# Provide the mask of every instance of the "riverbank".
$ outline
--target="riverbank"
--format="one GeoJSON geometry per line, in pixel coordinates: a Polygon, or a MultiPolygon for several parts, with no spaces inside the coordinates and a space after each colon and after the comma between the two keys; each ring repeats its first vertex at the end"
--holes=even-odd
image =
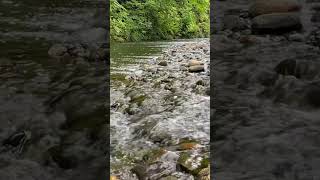
{"type": "Polygon", "coordinates": [[[191,42],[185,42],[175,43],[164,51],[160,56],[138,66],[132,73],[124,74],[120,81],[111,81],[111,117],[110,121],[111,131],[111,142],[112,152],[111,156],[112,174],[120,179],[135,179],[134,176],[138,176],[141,179],[149,178],[154,179],[192,179],[199,176],[208,178],[209,138],[209,110],[210,58],[209,41],[205,39],[191,42]]]}
{"type": "Polygon", "coordinates": [[[319,23],[316,19],[318,12],[319,3],[312,1],[281,1],[275,1],[257,4],[247,0],[236,1],[232,0],[216,2],[215,7],[217,11],[212,19],[214,19],[212,26],[214,29],[211,34],[212,72],[214,77],[211,86],[214,87],[213,114],[211,129],[213,133],[212,146],[213,157],[212,162],[214,166],[212,172],[214,179],[267,179],[316,179],[319,175],[319,157],[318,152],[320,145],[318,141],[319,133],[319,125],[318,121],[319,113],[318,99],[319,85],[319,63],[320,55],[318,34],[319,30],[319,23]]]}

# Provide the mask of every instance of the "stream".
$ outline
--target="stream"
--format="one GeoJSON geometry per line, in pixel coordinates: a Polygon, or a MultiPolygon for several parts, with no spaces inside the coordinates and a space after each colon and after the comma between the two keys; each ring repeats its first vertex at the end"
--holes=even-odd
{"type": "Polygon", "coordinates": [[[106,1],[83,1],[77,0],[67,1],[34,1],[0,0],[0,6],[0,125],[0,160],[1,164],[0,173],[1,179],[13,180],[18,178],[34,180],[39,179],[54,180],[79,179],[102,179],[106,177],[106,162],[105,155],[107,151],[105,144],[107,126],[105,100],[107,89],[106,83],[107,79],[105,59],[108,50],[105,45],[107,41],[105,11],[106,1]]]}
{"type": "Polygon", "coordinates": [[[111,115],[110,119],[111,151],[111,174],[120,179],[193,179],[199,176],[208,176],[208,168],[209,148],[209,105],[210,99],[208,95],[209,87],[209,39],[191,39],[183,40],[154,42],[123,43],[111,45],[111,115]],[[188,72],[188,61],[196,59],[203,63],[205,69],[201,72],[188,72]],[[202,169],[203,175],[199,173],[202,169]]]}
{"type": "MultiPolygon", "coordinates": [[[[319,150],[320,146],[319,139],[319,64],[320,54],[319,45],[319,1],[305,0],[299,1],[285,1],[294,6],[298,2],[300,6],[300,10],[291,13],[298,13],[300,29],[292,26],[281,29],[283,20],[269,21],[268,27],[274,31],[261,31],[257,33],[258,26],[251,26],[253,22],[257,24],[267,22],[272,15],[261,15],[254,19],[250,15],[254,8],[249,9],[255,1],[245,0],[227,0],[217,2],[213,9],[216,13],[212,15],[211,54],[213,80],[211,86],[214,90],[211,113],[212,111],[211,127],[212,137],[211,141],[213,172],[213,179],[236,180],[240,179],[255,180],[266,180],[279,179],[286,180],[319,179],[319,150]],[[225,21],[229,18],[235,21],[225,21]]],[[[276,4],[281,1],[268,1],[260,10],[269,9],[269,3],[276,4]]],[[[278,15],[274,13],[274,19],[278,15]]],[[[280,11],[275,8],[273,11],[280,11]]],[[[289,14],[279,14],[285,16],[289,14]]]]}

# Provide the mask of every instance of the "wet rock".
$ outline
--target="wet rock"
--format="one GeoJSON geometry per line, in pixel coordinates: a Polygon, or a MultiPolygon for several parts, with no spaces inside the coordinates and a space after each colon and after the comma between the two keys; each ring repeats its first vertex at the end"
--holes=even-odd
{"type": "Polygon", "coordinates": [[[158,65],[163,66],[167,66],[168,65],[167,61],[160,61],[158,64],[158,65]]]}
{"type": "Polygon", "coordinates": [[[131,103],[129,107],[125,109],[125,112],[129,114],[129,115],[133,115],[138,113],[139,111],[140,113],[140,109],[136,106],[138,105],[134,106],[133,106],[131,103]]]}
{"type": "Polygon", "coordinates": [[[171,138],[172,139],[171,135],[165,132],[154,132],[149,138],[155,143],[166,144],[170,143],[171,138]]]}
{"type": "Polygon", "coordinates": [[[317,62],[310,61],[306,60],[296,60],[288,59],[290,60],[285,60],[281,62],[276,66],[275,70],[278,74],[295,76],[296,78],[303,79],[314,80],[312,79],[316,78],[319,73],[317,69],[319,68],[320,64],[317,62]]]}
{"type": "MultiPolygon", "coordinates": [[[[296,74],[296,70],[297,64],[296,60],[288,59],[290,60],[285,60],[280,62],[275,68],[275,70],[278,74],[285,75],[290,75],[295,76],[296,74]]],[[[299,79],[300,76],[301,75],[297,75],[299,79]]]]}
{"type": "Polygon", "coordinates": [[[295,30],[299,30],[303,27],[302,26],[299,15],[295,13],[275,13],[271,14],[268,14],[262,15],[255,17],[252,21],[252,27],[254,32],[259,33],[276,33],[274,34],[288,32],[295,30]]]}
{"type": "Polygon", "coordinates": [[[141,106],[143,102],[144,102],[147,97],[146,95],[142,95],[138,94],[140,95],[131,96],[131,98],[129,102],[133,104],[134,103],[138,105],[139,106],[141,106]]]}
{"type": "Polygon", "coordinates": [[[209,165],[209,159],[203,155],[195,154],[194,154],[191,152],[181,152],[178,160],[178,164],[182,170],[187,172],[195,176],[197,176],[200,171],[204,168],[207,168],[209,165]]]}
{"type": "Polygon", "coordinates": [[[189,72],[201,72],[205,71],[204,66],[205,65],[197,65],[189,67],[189,72]]]}
{"type": "Polygon", "coordinates": [[[205,86],[207,84],[202,80],[198,80],[196,83],[196,85],[205,86]]]}
{"type": "Polygon", "coordinates": [[[250,6],[249,11],[250,16],[254,17],[265,14],[277,13],[281,13],[299,11],[301,8],[301,6],[297,0],[271,0],[267,1],[263,0],[257,0],[250,6]]]}
{"type": "Polygon", "coordinates": [[[228,15],[226,16],[225,16],[223,21],[224,25],[224,29],[237,30],[237,31],[239,30],[243,30],[248,28],[249,27],[247,23],[246,23],[244,19],[240,18],[239,16],[233,15],[228,15]]]}
{"type": "Polygon", "coordinates": [[[67,54],[68,48],[61,44],[57,44],[53,45],[50,49],[49,48],[48,55],[55,58],[60,57],[61,57],[67,54]]]}
{"type": "Polygon", "coordinates": [[[138,165],[134,165],[136,166],[132,168],[131,171],[137,176],[139,180],[146,180],[148,176],[147,175],[146,168],[147,168],[145,164],[136,164],[138,165]]]}
{"type": "Polygon", "coordinates": [[[306,39],[305,38],[303,34],[296,33],[294,34],[289,35],[289,40],[292,41],[302,42],[306,39]]]}
{"type": "Polygon", "coordinates": [[[176,163],[179,158],[179,155],[174,152],[163,150],[165,149],[158,149],[160,150],[154,149],[156,150],[153,150],[148,153],[143,157],[144,161],[143,163],[138,163],[132,170],[139,178],[140,179],[146,179],[155,180],[167,177],[171,175],[172,173],[176,172],[176,163]]]}

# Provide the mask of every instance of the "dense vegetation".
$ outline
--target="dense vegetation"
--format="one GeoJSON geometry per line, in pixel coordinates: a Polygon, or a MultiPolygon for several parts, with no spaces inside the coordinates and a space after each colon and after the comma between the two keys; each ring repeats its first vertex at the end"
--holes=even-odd
{"type": "Polygon", "coordinates": [[[110,19],[111,25],[110,32],[112,41],[131,41],[154,40],[180,38],[203,37],[207,37],[209,34],[210,27],[209,18],[209,0],[110,0],[110,19]]]}

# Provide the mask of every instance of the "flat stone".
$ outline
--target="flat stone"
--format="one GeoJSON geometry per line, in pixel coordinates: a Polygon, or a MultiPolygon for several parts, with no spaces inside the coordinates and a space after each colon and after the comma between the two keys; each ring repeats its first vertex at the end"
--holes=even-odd
{"type": "Polygon", "coordinates": [[[201,72],[206,71],[204,69],[204,65],[197,65],[189,67],[189,72],[201,72]]]}

